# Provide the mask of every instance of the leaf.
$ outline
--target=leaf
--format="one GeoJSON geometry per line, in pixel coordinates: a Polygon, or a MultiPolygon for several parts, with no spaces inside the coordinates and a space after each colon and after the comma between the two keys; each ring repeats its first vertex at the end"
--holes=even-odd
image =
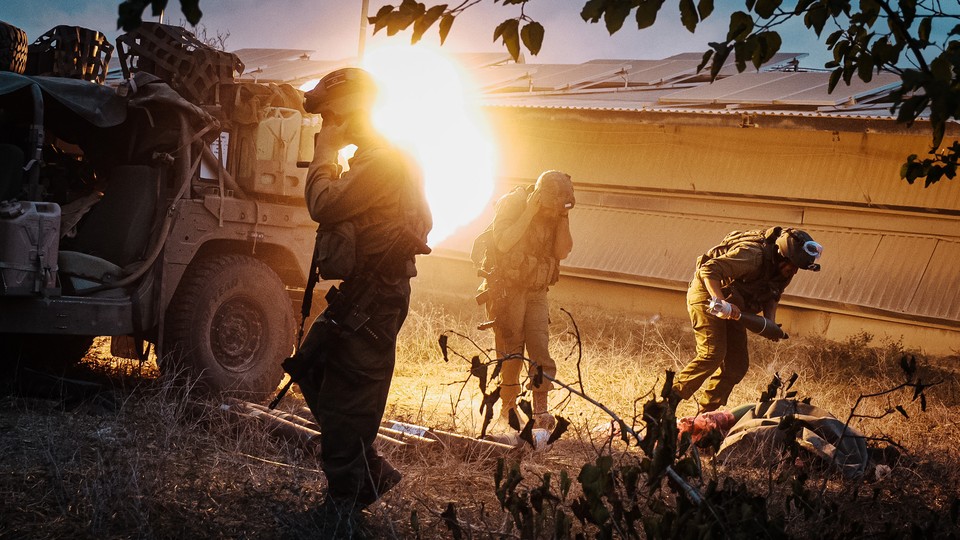
{"type": "Polygon", "coordinates": [[[696,27],[699,21],[699,17],[693,0],[680,0],[679,5],[682,25],[691,33],[695,32],[696,27]]]}
{"type": "Polygon", "coordinates": [[[604,10],[606,6],[606,0],[588,0],[584,5],[580,13],[581,18],[586,22],[597,23],[603,15],[604,10]]]}
{"type": "Polygon", "coordinates": [[[455,16],[451,14],[446,14],[442,16],[439,26],[439,30],[440,44],[442,45],[450,31],[455,18],[455,16]]]}
{"type": "Polygon", "coordinates": [[[630,3],[616,1],[609,4],[608,5],[604,14],[604,22],[608,33],[612,35],[621,29],[624,22],[631,9],[630,3]]]}
{"type": "Polygon", "coordinates": [[[508,425],[515,431],[520,431],[520,422],[518,414],[516,412],[516,408],[510,408],[508,416],[508,425]]]}
{"type": "Polygon", "coordinates": [[[821,3],[812,7],[804,16],[804,23],[807,28],[812,28],[818,37],[820,36],[828,18],[828,13],[826,9],[821,3]]]}
{"type": "Polygon", "coordinates": [[[925,412],[927,408],[926,398],[925,394],[921,394],[920,396],[921,406],[921,410],[925,412]]]}
{"type": "Polygon", "coordinates": [[[149,0],[125,0],[118,5],[118,27],[127,32],[134,30],[142,24],[142,14],[147,5],[150,3],[149,0]]]}
{"type": "MultiPolygon", "coordinates": [[[[191,25],[196,26],[200,21],[202,17],[202,12],[199,6],[199,0],[180,0],[181,10],[183,14],[191,25]]],[[[166,5],[166,0],[163,0],[163,4],[166,5]]]]}
{"type": "Polygon", "coordinates": [[[385,27],[394,9],[393,5],[385,5],[380,8],[375,16],[370,18],[370,22],[374,23],[374,34],[385,27]]]}
{"type": "Polygon", "coordinates": [[[918,26],[917,31],[917,37],[924,45],[929,43],[930,33],[931,33],[932,17],[924,17],[918,26]]]}
{"type": "Polygon", "coordinates": [[[532,431],[535,422],[533,418],[530,418],[524,426],[522,430],[520,430],[519,437],[521,440],[526,442],[532,447],[530,448],[536,449],[536,445],[533,439],[532,431]]]}
{"type": "Polygon", "coordinates": [[[750,15],[741,11],[737,11],[732,14],[730,18],[729,30],[727,36],[727,41],[741,41],[747,38],[754,28],[754,21],[750,15]]]}
{"type": "Polygon", "coordinates": [[[437,20],[444,12],[447,6],[446,4],[441,4],[432,7],[414,22],[414,29],[411,38],[411,43],[416,43],[421,39],[423,35],[437,20]]]}
{"type": "Polygon", "coordinates": [[[570,425],[570,422],[561,416],[556,417],[557,424],[553,431],[548,439],[547,444],[551,444],[560,438],[568,429],[570,425]]]}
{"type": "Polygon", "coordinates": [[[759,16],[764,19],[772,17],[776,9],[780,7],[782,0],[757,0],[754,11],[759,16]]]}
{"type": "Polygon", "coordinates": [[[828,49],[833,47],[837,42],[844,34],[844,30],[841,29],[834,32],[829,35],[825,41],[825,44],[828,45],[828,49]]]}
{"type": "Polygon", "coordinates": [[[711,66],[711,81],[715,80],[726,61],[730,52],[730,47],[725,44],[717,44],[716,53],[713,58],[713,62],[711,66]]]}
{"type": "Polygon", "coordinates": [[[635,17],[638,25],[638,29],[643,29],[652,26],[656,21],[657,16],[665,0],[648,0],[638,5],[635,17]]]}
{"type": "Polygon", "coordinates": [[[960,35],[960,24],[959,24],[955,26],[948,32],[948,36],[960,35]]]}
{"type": "Polygon", "coordinates": [[[752,59],[754,66],[757,70],[766,63],[772,59],[775,54],[779,51],[782,44],[781,36],[777,32],[768,31],[756,34],[758,46],[754,51],[752,59]]]}
{"type": "Polygon", "coordinates": [[[895,408],[903,417],[909,419],[909,416],[905,410],[901,405],[897,405],[895,408]]]}
{"type": "Polygon", "coordinates": [[[697,12],[701,21],[705,20],[707,18],[711,15],[714,10],[714,0],[699,0],[697,7],[697,12]]]}
{"type": "Polygon", "coordinates": [[[486,390],[487,376],[487,365],[480,361],[479,356],[476,355],[471,358],[471,367],[470,371],[471,375],[477,377],[480,382],[480,387],[481,391],[486,390]]]}
{"type": "Polygon", "coordinates": [[[872,56],[867,53],[864,53],[859,56],[857,68],[858,76],[862,81],[868,83],[872,80],[874,64],[872,56]]]}
{"type": "Polygon", "coordinates": [[[440,515],[444,523],[449,529],[454,540],[461,540],[463,536],[461,527],[458,521],[455,507],[453,502],[449,502],[445,510],[440,515]]]}
{"type": "Polygon", "coordinates": [[[540,51],[545,33],[544,28],[541,24],[535,21],[533,21],[523,26],[520,36],[524,45],[532,55],[536,56],[540,51]]]}
{"type": "Polygon", "coordinates": [[[710,60],[714,53],[714,50],[708,50],[703,53],[701,62],[697,67],[697,73],[699,73],[706,65],[710,60]]]}
{"type": "Polygon", "coordinates": [[[442,352],[443,358],[445,362],[449,362],[448,351],[448,336],[445,334],[441,334],[438,339],[438,343],[440,348],[442,352]]]}
{"type": "Polygon", "coordinates": [[[494,42],[500,37],[514,61],[518,61],[520,53],[519,26],[519,19],[507,19],[497,26],[494,33],[494,42]]]}
{"type": "Polygon", "coordinates": [[[949,56],[949,52],[945,51],[930,62],[930,71],[936,81],[949,84],[955,82],[953,79],[953,66],[949,56]]]}
{"type": "Polygon", "coordinates": [[[832,93],[838,84],[843,73],[843,68],[838,67],[831,72],[829,79],[828,89],[828,93],[832,93]]]}

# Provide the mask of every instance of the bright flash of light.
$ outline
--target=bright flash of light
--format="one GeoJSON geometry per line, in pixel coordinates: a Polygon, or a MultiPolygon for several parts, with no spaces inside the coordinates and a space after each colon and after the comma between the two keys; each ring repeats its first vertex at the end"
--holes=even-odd
{"type": "Polygon", "coordinates": [[[380,93],[373,114],[374,125],[388,138],[409,151],[416,157],[424,173],[427,198],[433,214],[434,226],[429,239],[431,246],[440,243],[457,229],[473,220],[489,203],[495,188],[494,173],[496,166],[495,150],[490,130],[480,111],[477,97],[479,92],[456,62],[435,47],[421,43],[414,46],[403,44],[388,44],[367,53],[362,66],[377,80],[380,93]]]}

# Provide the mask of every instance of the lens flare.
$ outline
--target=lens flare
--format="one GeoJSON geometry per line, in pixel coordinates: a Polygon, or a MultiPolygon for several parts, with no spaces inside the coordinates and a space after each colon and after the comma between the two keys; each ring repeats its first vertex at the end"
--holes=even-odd
{"type": "Polygon", "coordinates": [[[380,95],[374,111],[374,124],[390,139],[413,154],[424,172],[427,196],[434,218],[434,227],[428,241],[435,247],[460,227],[472,221],[489,203],[494,191],[495,151],[489,127],[480,111],[478,91],[463,69],[451,58],[435,47],[421,43],[414,46],[402,44],[388,44],[368,52],[362,66],[370,72],[378,82],[380,95]]]}

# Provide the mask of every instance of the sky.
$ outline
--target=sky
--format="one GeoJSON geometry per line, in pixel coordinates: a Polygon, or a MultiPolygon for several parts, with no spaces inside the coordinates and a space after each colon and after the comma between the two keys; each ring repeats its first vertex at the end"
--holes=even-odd
{"type": "MultiPolygon", "coordinates": [[[[681,26],[675,2],[667,2],[653,27],[639,32],[631,16],[617,34],[610,37],[603,24],[587,24],[578,16],[585,0],[532,0],[525,12],[546,27],[543,49],[537,57],[526,55],[526,61],[532,63],[578,63],[594,59],[657,59],[683,52],[704,52],[708,42],[722,39],[726,34],[729,13],[742,5],[741,1],[719,0],[716,12],[692,34],[681,26]]],[[[361,0],[199,0],[204,14],[201,24],[209,37],[229,34],[225,42],[227,50],[256,47],[315,50],[311,58],[335,60],[356,56],[358,49],[361,15],[361,0]]],[[[119,33],[116,29],[118,0],[0,0],[0,19],[23,29],[30,43],[56,25],[67,24],[99,30],[113,40],[119,33]]],[[[518,13],[517,6],[506,6],[487,0],[458,17],[444,47],[452,52],[476,52],[503,51],[502,45],[492,42],[493,30],[499,22],[518,13]]],[[[804,67],[821,68],[830,56],[818,39],[799,24],[780,29],[784,40],[781,52],[808,53],[801,63],[804,67]]],[[[164,21],[173,25],[185,21],[177,0],[171,0],[164,21]]],[[[366,38],[368,47],[387,37],[382,30],[378,35],[366,38]]],[[[369,14],[390,1],[370,0],[369,14]]],[[[434,27],[427,34],[424,41],[439,43],[434,27]]],[[[409,40],[409,32],[390,39],[409,40]]],[[[147,8],[145,20],[156,20],[147,8]]],[[[425,4],[430,5],[443,0],[428,0],[425,4]]]]}

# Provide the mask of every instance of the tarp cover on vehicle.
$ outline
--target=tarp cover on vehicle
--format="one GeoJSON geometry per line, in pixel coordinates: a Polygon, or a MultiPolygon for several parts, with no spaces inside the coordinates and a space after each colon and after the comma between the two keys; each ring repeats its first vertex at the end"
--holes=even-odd
{"type": "Polygon", "coordinates": [[[29,76],[8,72],[0,72],[0,100],[5,96],[34,84],[38,85],[46,101],[51,98],[94,126],[103,128],[117,126],[126,120],[128,107],[158,108],[174,107],[179,109],[195,122],[204,125],[214,121],[205,111],[187,101],[157,77],[146,73],[136,73],[131,81],[123,83],[130,90],[126,97],[121,96],[116,88],[99,85],[86,81],[75,79],[41,76],[29,76]]]}
{"type": "Polygon", "coordinates": [[[116,89],[99,85],[84,80],[55,77],[22,75],[10,72],[0,72],[0,96],[5,96],[34,84],[38,85],[46,100],[51,97],[88,122],[98,127],[109,127],[118,125],[126,119],[126,100],[117,95],[116,89]]]}

